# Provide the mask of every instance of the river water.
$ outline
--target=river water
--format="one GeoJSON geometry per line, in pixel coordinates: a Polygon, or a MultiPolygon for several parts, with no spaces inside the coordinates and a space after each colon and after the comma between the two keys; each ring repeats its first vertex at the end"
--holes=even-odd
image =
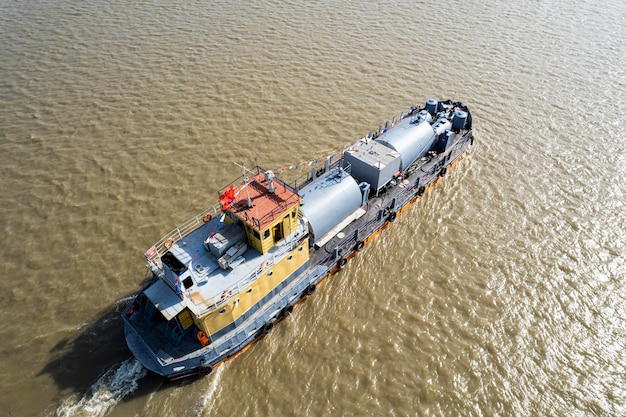
{"type": "Polygon", "coordinates": [[[405,2],[387,0],[371,4],[356,1],[252,2],[1,0],[0,5],[0,248],[0,416],[342,415],[577,416],[626,416],[626,25],[626,3],[619,0],[560,0],[405,2]],[[258,164],[286,178],[297,173],[295,166],[342,149],[393,116],[430,98],[462,100],[473,112],[476,143],[450,173],[262,341],[206,378],[168,383],[142,369],[126,349],[119,312],[146,277],[143,252],[170,229],[216,201],[218,189],[240,174],[236,163],[258,164]]]}

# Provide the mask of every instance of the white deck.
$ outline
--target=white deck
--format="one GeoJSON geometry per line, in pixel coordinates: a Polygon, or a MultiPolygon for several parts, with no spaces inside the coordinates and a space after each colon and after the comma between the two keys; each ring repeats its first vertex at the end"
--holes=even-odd
{"type": "Polygon", "coordinates": [[[187,307],[198,316],[222,303],[227,299],[243,290],[269,267],[277,262],[293,249],[301,237],[308,232],[304,222],[300,220],[297,232],[280,242],[267,253],[263,255],[255,249],[249,246],[239,262],[235,262],[234,266],[225,270],[219,267],[216,257],[205,249],[203,243],[214,231],[219,232],[219,219],[213,219],[174,244],[170,249],[171,253],[188,268],[189,275],[185,271],[181,276],[178,284],[182,295],[176,295],[173,288],[177,285],[167,278],[160,284],[155,284],[145,292],[161,312],[168,320],[187,307]],[[189,289],[183,289],[183,282],[190,275],[194,283],[189,289]],[[168,286],[165,281],[170,281],[168,286]]]}

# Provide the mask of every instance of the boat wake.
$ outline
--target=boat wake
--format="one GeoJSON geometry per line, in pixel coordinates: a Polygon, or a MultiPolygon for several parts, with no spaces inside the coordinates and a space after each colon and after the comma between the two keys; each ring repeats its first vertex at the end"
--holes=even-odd
{"type": "Polygon", "coordinates": [[[104,416],[123,398],[137,389],[139,380],[147,374],[147,370],[135,359],[130,359],[123,362],[117,367],[109,370],[93,384],[89,391],[81,397],[77,395],[64,400],[56,411],[54,415],[58,417],[92,416],[99,417],[104,416]]]}
{"type": "Polygon", "coordinates": [[[228,364],[223,364],[223,365],[215,369],[215,371],[211,373],[210,377],[205,379],[210,381],[208,388],[205,393],[201,396],[201,401],[196,407],[196,415],[200,416],[205,414],[206,411],[212,409],[214,405],[217,391],[220,386],[220,380],[223,373],[228,364]]]}

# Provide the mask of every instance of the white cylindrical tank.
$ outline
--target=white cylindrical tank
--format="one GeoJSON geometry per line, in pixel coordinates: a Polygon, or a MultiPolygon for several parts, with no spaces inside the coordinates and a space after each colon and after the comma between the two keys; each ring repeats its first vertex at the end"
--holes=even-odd
{"type": "Polygon", "coordinates": [[[431,125],[425,121],[419,124],[411,123],[409,119],[405,119],[396,126],[379,137],[377,141],[394,150],[400,153],[402,159],[401,168],[404,172],[414,162],[423,156],[433,147],[436,138],[435,133],[431,125]]]}
{"type": "Polygon", "coordinates": [[[331,230],[359,208],[362,203],[361,190],[355,180],[341,168],[336,168],[319,177],[315,181],[301,189],[298,194],[303,198],[300,210],[309,221],[309,230],[315,240],[319,240],[331,230]]]}

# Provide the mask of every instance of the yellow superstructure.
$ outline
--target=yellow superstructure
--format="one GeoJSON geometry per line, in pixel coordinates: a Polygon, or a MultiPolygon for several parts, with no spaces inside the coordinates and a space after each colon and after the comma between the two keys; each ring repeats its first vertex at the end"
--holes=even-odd
{"type": "Polygon", "coordinates": [[[308,239],[306,239],[294,250],[275,265],[269,265],[265,270],[263,274],[240,293],[233,296],[227,303],[223,304],[220,308],[209,313],[198,321],[199,327],[203,329],[208,334],[213,334],[237,320],[247,311],[273,290],[285,279],[309,261],[309,252],[308,239]]]}
{"type": "MultiPolygon", "coordinates": [[[[275,189],[272,180],[262,173],[244,182],[245,183],[236,189],[230,188],[229,195],[233,199],[226,202],[223,197],[219,198],[225,203],[225,222],[238,224],[244,230],[248,246],[257,250],[262,256],[266,254],[274,247],[297,230],[300,198],[294,191],[280,182],[275,189]]],[[[233,293],[230,289],[224,292],[225,302],[203,316],[194,318],[194,323],[208,335],[212,335],[232,324],[297,271],[309,261],[309,250],[308,239],[304,239],[299,245],[279,259],[267,256],[260,266],[257,278],[238,293],[233,293]]]]}

